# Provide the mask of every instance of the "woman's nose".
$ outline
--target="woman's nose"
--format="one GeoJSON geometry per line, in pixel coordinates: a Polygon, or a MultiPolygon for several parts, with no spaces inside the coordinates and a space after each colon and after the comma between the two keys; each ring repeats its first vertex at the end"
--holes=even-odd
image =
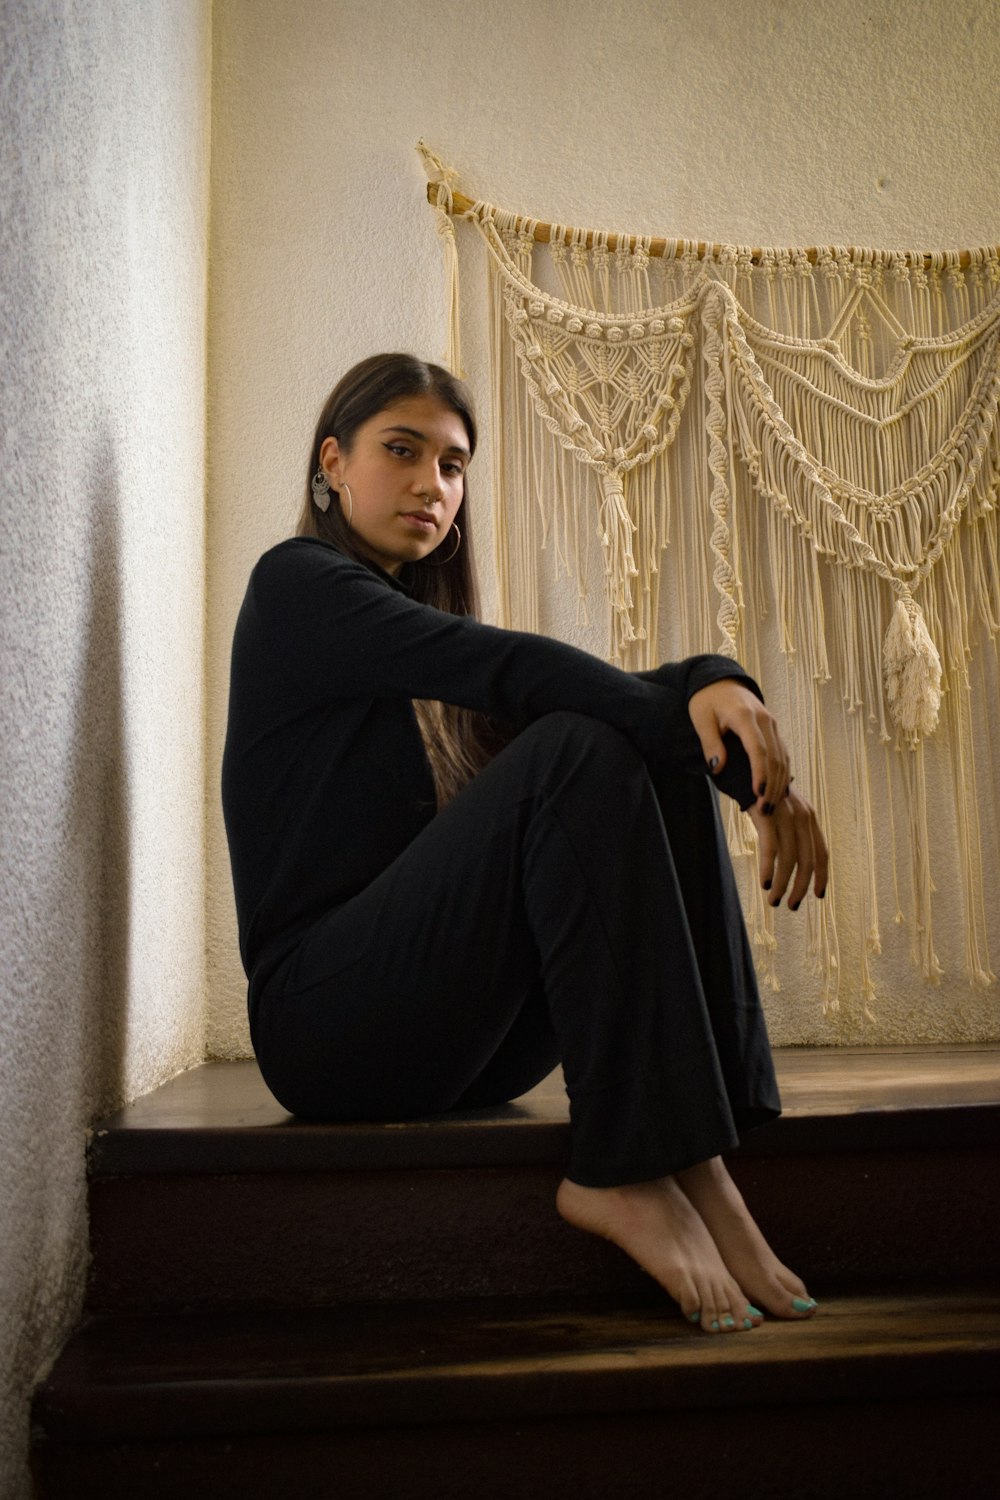
{"type": "Polygon", "coordinates": [[[441,488],[436,466],[424,468],[415,481],[415,489],[431,503],[441,498],[441,488]]]}

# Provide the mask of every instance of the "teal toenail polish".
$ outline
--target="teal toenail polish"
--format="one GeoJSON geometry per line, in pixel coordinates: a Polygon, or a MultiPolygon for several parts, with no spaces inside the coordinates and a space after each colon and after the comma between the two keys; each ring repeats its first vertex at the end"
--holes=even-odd
{"type": "Polygon", "coordinates": [[[697,1323],[700,1321],[701,1315],[700,1311],[688,1315],[689,1321],[692,1323],[697,1323]]]}
{"type": "Polygon", "coordinates": [[[748,1304],[747,1309],[748,1314],[752,1317],[763,1317],[763,1313],[752,1305],[748,1304]]]}
{"type": "Polygon", "coordinates": [[[804,1299],[796,1297],[792,1301],[792,1306],[795,1311],[801,1312],[805,1312],[813,1310],[818,1305],[814,1299],[804,1299]]]}
{"type": "Polygon", "coordinates": [[[720,1326],[718,1320],[713,1320],[710,1325],[711,1330],[716,1332],[719,1331],[720,1326]]]}
{"type": "Polygon", "coordinates": [[[744,1330],[749,1330],[753,1328],[754,1324],[750,1318],[743,1319],[743,1326],[744,1330]]]}
{"type": "Polygon", "coordinates": [[[735,1327],[735,1321],[732,1317],[727,1315],[727,1316],[723,1318],[722,1323],[723,1327],[727,1328],[731,1328],[735,1327]]]}

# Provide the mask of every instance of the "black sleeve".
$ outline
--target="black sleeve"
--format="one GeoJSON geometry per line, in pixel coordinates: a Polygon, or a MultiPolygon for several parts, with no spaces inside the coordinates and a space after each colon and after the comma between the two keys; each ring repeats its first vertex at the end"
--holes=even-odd
{"type": "Polygon", "coordinates": [[[686,706],[692,694],[712,681],[734,677],[760,692],[735,661],[720,656],[700,656],[644,674],[631,674],[602,662],[582,650],[543,636],[493,627],[413,601],[387,578],[347,558],[326,544],[298,537],[279,545],[261,559],[251,579],[249,595],[269,637],[286,660],[304,707],[345,697],[398,697],[435,699],[483,712],[515,732],[545,713],[567,710],[588,714],[621,729],[649,761],[700,775],[708,773],[686,706]]]}

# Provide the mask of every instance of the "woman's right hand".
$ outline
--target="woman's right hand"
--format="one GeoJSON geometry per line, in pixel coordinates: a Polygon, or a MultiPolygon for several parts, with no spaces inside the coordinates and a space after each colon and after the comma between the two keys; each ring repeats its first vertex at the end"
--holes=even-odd
{"type": "Polygon", "coordinates": [[[760,883],[768,894],[769,905],[777,907],[788,888],[788,909],[795,911],[808,891],[811,881],[817,898],[825,896],[828,877],[828,849],[814,810],[792,787],[771,813],[765,814],[758,803],[747,809],[757,831],[760,883]]]}
{"type": "Polygon", "coordinates": [[[722,678],[693,693],[688,703],[689,716],[700,740],[705,760],[714,776],[725,766],[727,756],[723,737],[727,732],[735,733],[749,758],[753,792],[757,799],[756,806],[769,814],[786,796],[790,783],[789,755],[773,714],[745,684],[737,679],[722,678]]]}

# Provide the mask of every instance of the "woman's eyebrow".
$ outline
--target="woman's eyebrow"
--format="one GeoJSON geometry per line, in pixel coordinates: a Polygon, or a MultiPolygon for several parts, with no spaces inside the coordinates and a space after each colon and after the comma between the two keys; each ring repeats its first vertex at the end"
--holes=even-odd
{"type": "MultiPolygon", "coordinates": [[[[407,435],[422,441],[427,441],[426,435],[418,430],[406,426],[394,425],[380,430],[381,434],[393,432],[407,435]]],[[[448,445],[445,451],[458,453],[467,458],[471,457],[470,451],[466,448],[459,445],[448,445]]]]}

